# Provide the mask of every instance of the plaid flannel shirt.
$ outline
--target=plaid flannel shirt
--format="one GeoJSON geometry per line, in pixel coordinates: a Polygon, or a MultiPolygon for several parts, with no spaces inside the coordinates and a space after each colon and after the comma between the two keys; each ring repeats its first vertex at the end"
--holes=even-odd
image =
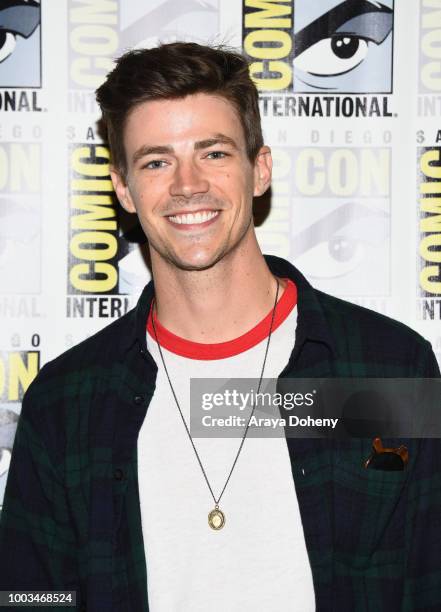
{"type": "MultiPolygon", "coordinates": [[[[148,612],[147,575],[140,511],[137,474],[137,436],[154,392],[157,367],[146,347],[146,318],[155,289],[152,282],[147,285],[135,309],[43,367],[25,395],[14,444],[0,525],[0,590],[77,590],[77,609],[92,612],[148,612]]],[[[441,445],[439,439],[407,440],[411,460],[403,473],[362,469],[362,462],[371,452],[372,439],[339,440],[286,438],[312,572],[318,612],[404,612],[441,611],[441,445]]],[[[440,373],[429,343],[409,328],[388,318],[315,290],[291,264],[280,258],[264,256],[273,274],[293,279],[298,289],[298,322],[293,352],[280,377],[437,377],[440,373]]]]}

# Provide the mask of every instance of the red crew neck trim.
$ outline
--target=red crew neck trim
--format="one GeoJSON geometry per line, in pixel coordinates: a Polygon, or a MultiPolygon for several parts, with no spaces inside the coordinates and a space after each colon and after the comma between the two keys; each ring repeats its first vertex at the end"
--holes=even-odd
{"type": "MultiPolygon", "coordinates": [[[[250,349],[268,337],[272,314],[272,310],[252,329],[237,338],[221,343],[199,343],[185,339],[174,334],[161,325],[156,316],[156,312],[153,313],[155,326],[159,344],[164,348],[178,355],[188,358],[199,360],[213,360],[231,357],[250,349]]],[[[287,282],[286,288],[277,303],[273,326],[272,333],[284,322],[297,303],[297,289],[295,283],[288,278],[284,278],[287,282]]],[[[151,338],[156,342],[152,321],[152,302],[147,322],[147,330],[151,338]]]]}

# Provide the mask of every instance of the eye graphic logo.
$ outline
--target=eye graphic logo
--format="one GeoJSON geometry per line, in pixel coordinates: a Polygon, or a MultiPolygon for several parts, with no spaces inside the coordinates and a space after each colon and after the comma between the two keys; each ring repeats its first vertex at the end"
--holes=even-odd
{"type": "Polygon", "coordinates": [[[41,87],[41,55],[40,24],[41,10],[40,3],[34,0],[0,0],[0,87],[5,88],[11,87],[28,88],[41,87]]]}
{"type": "Polygon", "coordinates": [[[322,0],[316,3],[309,0],[296,0],[257,2],[253,0],[244,0],[244,48],[251,61],[251,73],[259,89],[304,93],[392,93],[393,44],[393,0],[322,0]]]}
{"type": "Polygon", "coordinates": [[[389,93],[392,87],[392,47],[393,9],[384,3],[361,0],[347,0],[318,15],[316,5],[329,6],[331,2],[312,3],[304,0],[296,3],[294,43],[295,55],[293,63],[294,73],[293,90],[300,92],[317,92],[324,91],[356,93],[356,92],[389,93]]]}
{"type": "MultiPolygon", "coordinates": [[[[289,234],[288,249],[282,254],[295,263],[321,290],[335,294],[360,298],[387,297],[390,293],[390,212],[392,153],[391,148],[386,146],[338,147],[330,146],[324,147],[314,146],[300,147],[273,147],[274,167],[273,193],[283,194],[282,200],[277,202],[278,213],[282,219],[284,202],[289,209],[288,217],[283,220],[284,231],[289,234]]],[[[283,243],[279,238],[277,244],[283,243]]]]}

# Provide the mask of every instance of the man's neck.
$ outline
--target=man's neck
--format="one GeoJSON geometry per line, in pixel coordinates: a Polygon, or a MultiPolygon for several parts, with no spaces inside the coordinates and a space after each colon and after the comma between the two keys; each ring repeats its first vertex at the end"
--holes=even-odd
{"type": "MultiPolygon", "coordinates": [[[[158,319],[163,326],[176,335],[191,341],[205,343],[216,343],[228,341],[241,336],[252,328],[267,315],[274,305],[277,286],[276,278],[272,275],[256,242],[250,248],[234,251],[207,270],[195,271],[185,271],[162,261],[155,262],[152,257],[156,307],[158,319]]],[[[279,299],[283,292],[284,284],[280,281],[279,299]]]]}

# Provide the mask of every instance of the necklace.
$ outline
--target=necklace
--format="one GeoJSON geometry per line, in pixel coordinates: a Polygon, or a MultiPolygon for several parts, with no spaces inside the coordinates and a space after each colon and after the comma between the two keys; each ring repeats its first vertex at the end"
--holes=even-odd
{"type": "MultiPolygon", "coordinates": [[[[157,336],[154,320],[153,311],[152,313],[152,324],[156,341],[164,369],[176,404],[186,431],[192,446],[203,475],[215,504],[214,509],[209,512],[208,517],[208,524],[214,530],[219,530],[223,528],[225,524],[225,514],[219,507],[219,503],[230,479],[237,462],[246,438],[252,416],[253,416],[255,408],[255,403],[253,399],[252,409],[241,442],[229,473],[221,492],[217,499],[214,494],[206,473],[194,443],[184,417],[168,372],[160,345],[157,336]]],[[[279,281],[276,277],[277,287],[267,342],[257,390],[257,394],[259,393],[263,377],[271,337],[275,314],[279,289],[279,281]]],[[[154,301],[154,307],[156,311],[156,301],[154,301]]]]}

